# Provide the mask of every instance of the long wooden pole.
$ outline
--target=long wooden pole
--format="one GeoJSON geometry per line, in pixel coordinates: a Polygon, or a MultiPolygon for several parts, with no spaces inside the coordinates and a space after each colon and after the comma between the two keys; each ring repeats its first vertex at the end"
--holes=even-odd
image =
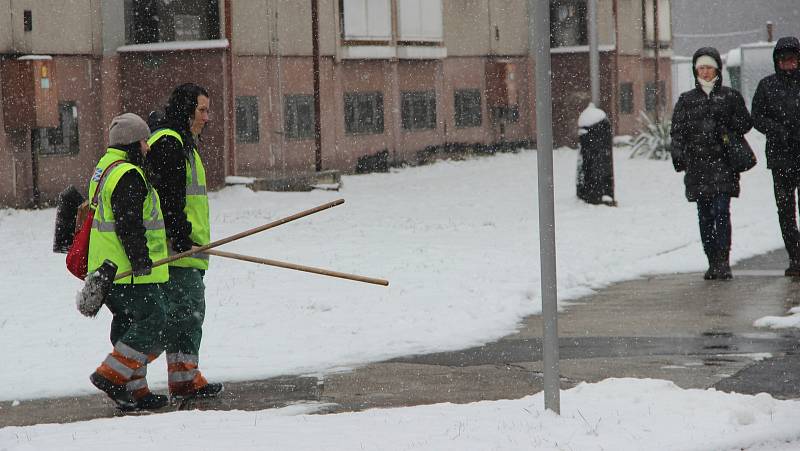
{"type": "MultiPolygon", "coordinates": [[[[225,238],[209,243],[205,245],[192,248],[191,250],[169,256],[166,258],[154,262],[153,267],[163,265],[182,258],[191,256],[228,243],[278,226],[301,218],[339,205],[345,202],[342,198],[334,201],[297,213],[255,228],[247,230],[225,238]]],[[[114,281],[131,275],[133,271],[129,270],[115,276],[114,281]]]]}
{"type": "Polygon", "coordinates": [[[204,253],[211,255],[245,261],[272,266],[312,273],[356,281],[385,286],[390,285],[387,280],[334,271],[321,268],[312,267],[269,259],[233,253],[217,250],[208,250],[204,253]]]}

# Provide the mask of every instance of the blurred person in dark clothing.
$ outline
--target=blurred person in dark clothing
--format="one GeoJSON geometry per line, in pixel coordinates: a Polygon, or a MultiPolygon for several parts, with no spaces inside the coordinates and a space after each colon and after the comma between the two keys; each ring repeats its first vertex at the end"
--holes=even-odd
{"type": "Polygon", "coordinates": [[[674,109],[671,128],[671,151],[673,164],[676,171],[685,171],[684,180],[687,200],[697,204],[699,226],[702,244],[709,263],[704,279],[709,280],[716,279],[727,280],[733,278],[729,262],[731,243],[730,201],[732,197],[738,197],[740,190],[740,175],[728,162],[723,145],[727,134],[745,135],[753,126],[743,98],[739,92],[731,88],[722,86],[721,59],[717,50],[710,47],[697,49],[693,57],[693,70],[695,78],[695,88],[681,94],[674,109]]]}
{"type": "Polygon", "coordinates": [[[772,170],[774,193],[781,233],[790,262],[785,272],[785,276],[800,277],[800,234],[796,220],[797,204],[796,192],[800,186],[800,71],[798,67],[800,56],[800,43],[796,37],[782,37],[776,43],[773,53],[775,73],[764,78],[760,81],[753,98],[751,110],[755,128],[767,137],[766,147],[767,167],[772,170]]]}

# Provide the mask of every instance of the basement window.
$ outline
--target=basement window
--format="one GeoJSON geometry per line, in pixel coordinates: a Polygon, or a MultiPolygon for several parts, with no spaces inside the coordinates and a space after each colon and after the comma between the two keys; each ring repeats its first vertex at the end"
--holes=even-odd
{"type": "Polygon", "coordinates": [[[75,101],[64,101],[58,103],[60,122],[59,128],[34,128],[31,130],[32,136],[32,148],[39,154],[45,155],[74,154],[79,153],[78,109],[75,101]]]}

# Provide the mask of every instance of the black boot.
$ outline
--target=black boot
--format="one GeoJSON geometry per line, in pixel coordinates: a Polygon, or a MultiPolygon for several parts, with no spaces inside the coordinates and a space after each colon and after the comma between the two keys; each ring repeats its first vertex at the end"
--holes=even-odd
{"type": "Polygon", "coordinates": [[[730,280],[733,278],[731,269],[729,261],[729,255],[730,251],[727,249],[719,251],[718,255],[717,264],[717,278],[721,280],[730,280]]]}
{"type": "Polygon", "coordinates": [[[223,389],[223,383],[209,383],[197,389],[194,389],[179,393],[172,393],[171,396],[174,401],[184,400],[208,398],[216,397],[223,389]]]}
{"type": "Polygon", "coordinates": [[[152,410],[159,409],[166,406],[169,402],[168,396],[149,393],[148,394],[136,400],[136,408],[143,410],[152,410]]]}
{"type": "Polygon", "coordinates": [[[706,254],[708,261],[708,268],[703,277],[705,281],[706,280],[714,280],[718,278],[718,274],[717,261],[718,259],[716,251],[708,250],[706,254]]]}
{"type": "Polygon", "coordinates": [[[125,411],[135,410],[137,407],[136,402],[130,392],[128,392],[126,386],[122,384],[115,384],[103,376],[96,372],[90,375],[90,380],[93,385],[100,390],[106,393],[117,406],[118,409],[125,411]]]}
{"type": "Polygon", "coordinates": [[[785,271],[785,276],[788,277],[800,277],[800,261],[796,260],[790,260],[790,264],[789,266],[785,271]]]}

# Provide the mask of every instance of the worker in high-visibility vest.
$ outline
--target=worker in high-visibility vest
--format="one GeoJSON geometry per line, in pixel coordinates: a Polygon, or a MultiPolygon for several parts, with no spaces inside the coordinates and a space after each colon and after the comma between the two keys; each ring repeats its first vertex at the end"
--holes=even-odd
{"type": "Polygon", "coordinates": [[[89,199],[97,200],[90,235],[88,257],[88,271],[93,273],[107,259],[116,264],[118,272],[132,270],[132,275],[115,281],[105,300],[105,304],[113,315],[110,334],[113,350],[90,377],[90,382],[105,393],[123,410],[156,409],[168,404],[168,397],[151,393],[146,382],[147,365],[163,352],[162,332],[166,324],[165,306],[166,300],[160,286],[168,280],[169,275],[166,266],[153,267],[153,262],[167,257],[166,233],[158,196],[148,181],[141,167],[148,148],[149,128],[143,119],[133,113],[125,113],[113,119],[109,131],[109,147],[98,163],[89,184],[89,199]]]}
{"type": "MultiPolygon", "coordinates": [[[[197,147],[200,135],[209,119],[209,93],[203,88],[191,82],[175,87],[166,105],[163,119],[151,114],[151,135],[148,141],[151,149],[147,157],[148,174],[160,196],[165,222],[170,254],[187,251],[194,245],[204,245],[210,243],[210,224],[205,169],[197,147]]],[[[171,397],[179,399],[199,398],[216,396],[223,388],[221,383],[209,383],[199,369],[199,354],[205,310],[205,287],[203,278],[209,266],[208,255],[196,253],[193,257],[179,259],[169,264],[170,281],[163,286],[166,297],[167,325],[164,332],[168,369],[168,384],[171,397]]]]}

